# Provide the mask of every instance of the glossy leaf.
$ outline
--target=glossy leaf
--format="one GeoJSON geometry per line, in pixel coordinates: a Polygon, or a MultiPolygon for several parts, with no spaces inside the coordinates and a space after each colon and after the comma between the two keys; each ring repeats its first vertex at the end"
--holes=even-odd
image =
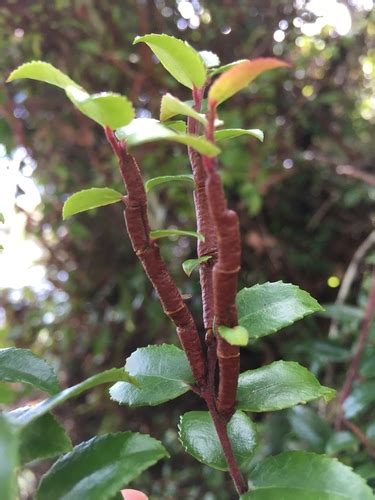
{"type": "Polygon", "coordinates": [[[302,451],[290,451],[264,460],[257,465],[251,474],[252,491],[242,496],[241,500],[273,500],[277,499],[288,500],[371,500],[375,499],[371,489],[361,477],[354,473],[352,469],[333,458],[302,451]]]}
{"type": "Polygon", "coordinates": [[[63,499],[68,500],[104,500],[112,498],[117,492],[149,467],[168,454],[160,442],[146,435],[129,432],[113,433],[94,438],[77,446],[69,453],[59,459],[42,479],[36,496],[37,500],[63,499]]]}
{"type": "Polygon", "coordinates": [[[343,406],[346,418],[351,419],[356,417],[363,413],[367,408],[375,402],[375,380],[371,380],[366,382],[362,382],[356,385],[351,393],[345,401],[343,406]]]}
{"type": "Polygon", "coordinates": [[[206,68],[210,68],[219,66],[220,64],[220,60],[217,54],[213,53],[214,52],[203,50],[205,51],[199,51],[199,54],[203,60],[204,64],[205,64],[206,68]]]}
{"type": "Polygon", "coordinates": [[[192,272],[199,267],[201,263],[207,262],[208,260],[212,258],[212,256],[207,255],[209,256],[202,256],[198,258],[194,259],[189,259],[183,262],[182,265],[183,269],[187,276],[191,276],[192,272]]]}
{"type": "Polygon", "coordinates": [[[150,237],[153,239],[158,239],[167,237],[184,236],[189,236],[194,237],[201,241],[204,241],[204,237],[201,233],[193,231],[182,230],[174,229],[168,229],[166,230],[155,230],[150,232],[150,237]]]}
{"type": "Polygon", "coordinates": [[[98,385],[120,381],[125,381],[131,383],[135,383],[135,380],[122,368],[113,368],[95,375],[74,386],[68,388],[60,392],[54,396],[32,406],[27,410],[21,414],[17,414],[17,411],[7,413],[8,416],[14,424],[20,427],[24,427],[55,408],[69,399],[75,397],[88,390],[98,385]]]}
{"type": "Polygon", "coordinates": [[[357,451],[359,444],[357,439],[351,432],[347,431],[342,431],[333,433],[326,445],[326,450],[325,450],[327,454],[336,454],[343,451],[357,451]]]}
{"type": "MultiPolygon", "coordinates": [[[[20,456],[20,463],[25,464],[34,460],[54,457],[72,450],[72,444],[70,439],[61,425],[57,421],[52,414],[48,413],[39,418],[23,429],[21,430],[19,438],[20,442],[19,452],[20,456]]],[[[14,414],[20,415],[30,408],[22,408],[15,410],[14,414]]]]}
{"type": "Polygon", "coordinates": [[[153,188],[162,184],[173,182],[186,182],[194,186],[194,180],[193,175],[188,174],[186,175],[170,175],[157,177],[150,179],[146,181],[145,186],[146,192],[148,192],[153,188]]]}
{"type": "Polygon", "coordinates": [[[267,283],[243,289],[237,294],[236,302],[238,311],[239,323],[247,329],[251,338],[256,338],[271,334],[291,324],[307,315],[322,309],[318,302],[306,292],[302,290],[297,286],[279,281],[274,283],[267,283]]]}
{"type": "Polygon", "coordinates": [[[259,58],[252,60],[247,60],[237,64],[226,71],[213,83],[209,90],[208,97],[209,102],[219,104],[232,96],[250,84],[256,77],[265,72],[272,69],[290,66],[285,62],[275,58],[259,58]]]}
{"type": "Polygon", "coordinates": [[[254,137],[263,143],[264,137],[264,132],[258,129],[236,129],[227,129],[219,130],[214,133],[215,137],[215,140],[219,142],[228,140],[246,135],[254,137]]]}
{"type": "Polygon", "coordinates": [[[37,80],[57,86],[65,90],[69,85],[79,89],[81,87],[71,79],[68,76],[52,65],[43,61],[31,61],[20,66],[13,71],[8,78],[7,83],[15,80],[24,78],[37,80]]]}
{"type": "Polygon", "coordinates": [[[202,154],[212,157],[219,154],[220,150],[217,146],[203,138],[193,135],[178,133],[163,125],[157,120],[149,118],[138,118],[133,120],[130,124],[117,130],[116,135],[119,140],[125,140],[129,147],[139,145],[144,143],[164,140],[181,143],[191,147],[202,154]]]}
{"type": "MultiPolygon", "coordinates": [[[[212,467],[224,471],[228,469],[224,455],[210,414],[206,411],[192,411],[184,414],[180,419],[179,428],[179,438],[186,451],[199,461],[212,467]]],[[[255,425],[246,414],[240,411],[236,411],[227,426],[229,436],[238,465],[241,467],[247,464],[253,456],[257,443],[257,438],[255,425]]]]}
{"type": "Polygon", "coordinates": [[[162,97],[160,111],[160,121],[164,122],[177,115],[181,115],[188,116],[194,118],[199,122],[206,126],[207,120],[204,115],[199,113],[190,106],[172,95],[168,93],[162,97]]]}
{"type": "Polygon", "coordinates": [[[165,68],[174,78],[182,84],[191,89],[195,87],[199,88],[203,86],[206,80],[206,69],[203,60],[197,51],[191,47],[188,43],[174,37],[163,34],[148,34],[143,36],[139,36],[134,40],[134,44],[142,42],[146,43],[154,53],[165,68]]]}
{"type": "Polygon", "coordinates": [[[239,346],[244,346],[248,344],[249,339],[249,335],[247,331],[244,327],[238,325],[232,328],[224,326],[220,326],[218,328],[220,336],[224,338],[229,344],[239,346]]]}
{"type": "Polygon", "coordinates": [[[69,197],[67,201],[64,203],[63,210],[63,219],[65,220],[73,215],[93,209],[111,204],[116,203],[122,200],[123,196],[121,193],[106,187],[104,188],[92,188],[83,190],[76,193],[69,197]]]}
{"type": "Polygon", "coordinates": [[[237,395],[237,407],[242,410],[255,412],[274,411],[284,409],[322,397],[327,401],[333,398],[335,394],[335,390],[320,385],[315,376],[305,368],[297,363],[284,361],[276,361],[269,365],[257,369],[244,372],[239,376],[237,395]]]}
{"type": "Polygon", "coordinates": [[[137,349],[126,361],[125,369],[134,377],[137,382],[137,386],[122,382],[117,383],[111,387],[110,394],[112,399],[122,404],[126,404],[130,406],[154,406],[175,398],[187,392],[190,388],[194,381],[188,361],[184,352],[180,349],[172,345],[162,344],[137,349]]]}
{"type": "Polygon", "coordinates": [[[11,347],[11,348],[0,349],[0,380],[12,382],[21,382],[33,385],[35,387],[50,394],[54,394],[59,391],[59,385],[58,380],[54,371],[50,365],[46,361],[32,353],[31,350],[11,347]]]}
{"type": "Polygon", "coordinates": [[[16,469],[19,463],[18,454],[18,436],[16,431],[4,415],[0,414],[0,498],[5,500],[17,498],[16,493],[17,488],[16,481],[16,469]]]}

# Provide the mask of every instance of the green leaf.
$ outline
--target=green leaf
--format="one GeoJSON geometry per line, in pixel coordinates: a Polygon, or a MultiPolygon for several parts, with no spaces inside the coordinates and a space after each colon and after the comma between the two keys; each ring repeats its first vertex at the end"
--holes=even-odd
{"type": "Polygon", "coordinates": [[[34,354],[29,349],[24,349],[11,347],[11,348],[0,349],[0,380],[12,382],[21,382],[30,384],[37,388],[50,394],[54,394],[59,391],[59,383],[55,373],[51,366],[44,360],[34,354]]]}
{"type": "Polygon", "coordinates": [[[369,381],[360,383],[354,387],[353,391],[345,401],[343,405],[344,410],[346,418],[351,419],[356,417],[363,413],[369,406],[375,402],[375,380],[371,380],[369,381]]]}
{"type": "Polygon", "coordinates": [[[358,467],[356,467],[355,472],[365,479],[367,480],[375,478],[375,465],[374,461],[369,463],[362,464],[358,467]]]}
{"type": "Polygon", "coordinates": [[[36,496],[37,500],[63,499],[68,500],[103,500],[110,499],[122,488],[148,468],[161,459],[169,455],[160,442],[146,435],[129,432],[123,432],[114,434],[109,434],[94,438],[77,446],[69,453],[59,459],[42,479],[36,496]]]}
{"type": "Polygon", "coordinates": [[[365,378],[375,378],[375,346],[369,346],[371,345],[367,346],[362,359],[360,369],[360,375],[365,378]]]}
{"type": "Polygon", "coordinates": [[[205,126],[207,125],[207,120],[204,115],[199,113],[187,104],[181,101],[177,98],[168,93],[162,97],[160,111],[160,120],[164,122],[169,119],[175,116],[180,114],[194,118],[205,126]]]}
{"type": "Polygon", "coordinates": [[[74,386],[73,386],[62,391],[50,398],[40,402],[21,414],[17,414],[17,411],[7,413],[8,416],[14,424],[20,427],[25,427],[38,418],[52,410],[69,399],[75,397],[88,390],[98,385],[103,384],[120,381],[125,381],[131,383],[135,383],[134,379],[129,374],[125,372],[123,368],[113,368],[95,375],[74,386]]]}
{"type": "Polygon", "coordinates": [[[370,500],[374,499],[371,489],[361,477],[355,474],[351,468],[341,463],[335,459],[313,453],[298,451],[290,451],[264,460],[257,465],[251,474],[252,491],[242,496],[241,500],[273,500],[277,499],[288,500],[370,500]]]}
{"type": "Polygon", "coordinates": [[[244,327],[238,325],[232,328],[224,326],[220,326],[218,328],[220,336],[224,338],[229,344],[239,346],[247,346],[249,339],[249,335],[247,331],[244,327]]]}
{"type": "Polygon", "coordinates": [[[194,180],[193,175],[188,174],[186,175],[170,175],[157,177],[150,179],[146,181],[145,186],[146,192],[148,192],[153,188],[159,185],[171,182],[187,182],[193,185],[194,187],[194,180]]]}
{"type": "Polygon", "coordinates": [[[186,122],[182,120],[169,120],[163,123],[167,127],[180,134],[185,134],[187,129],[186,122]]]}
{"type": "Polygon", "coordinates": [[[239,377],[237,393],[237,407],[242,410],[256,412],[274,411],[284,409],[322,397],[327,401],[333,398],[335,394],[335,390],[320,385],[315,376],[304,367],[295,362],[277,361],[265,366],[254,370],[250,370],[242,373],[239,377]]]}
{"type": "Polygon", "coordinates": [[[215,140],[219,142],[219,141],[223,141],[228,140],[245,135],[248,135],[256,138],[262,143],[264,139],[264,132],[258,129],[243,129],[237,128],[235,129],[227,129],[219,130],[215,132],[215,140]]]}
{"type": "Polygon", "coordinates": [[[207,256],[202,256],[198,258],[194,259],[189,259],[183,262],[182,265],[183,269],[187,276],[191,276],[192,272],[197,268],[198,268],[200,264],[206,262],[213,257],[209,255],[205,255],[207,256]]]}
{"type": "MultiPolygon", "coordinates": [[[[224,471],[229,469],[210,414],[206,411],[191,411],[181,416],[179,426],[179,438],[186,451],[199,461],[216,469],[224,471]]],[[[245,466],[252,459],[257,443],[256,426],[242,411],[236,411],[227,426],[229,438],[239,467],[245,466]]]]}
{"type": "Polygon", "coordinates": [[[206,69],[203,61],[199,53],[192,48],[188,43],[174,37],[163,34],[148,34],[143,36],[139,36],[134,40],[134,44],[142,42],[146,43],[154,53],[168,72],[180,83],[191,89],[194,87],[201,88],[204,84],[206,80],[206,69]]]}
{"type": "Polygon", "coordinates": [[[63,207],[63,221],[75,214],[121,201],[123,197],[121,193],[106,187],[104,188],[92,188],[79,191],[68,198],[63,207]]]}
{"type": "Polygon", "coordinates": [[[153,239],[158,239],[166,237],[181,236],[189,236],[196,237],[199,241],[204,241],[204,237],[201,233],[193,231],[182,230],[174,229],[168,229],[166,230],[155,230],[150,232],[150,237],[153,239]]]}
{"type": "MultiPolygon", "coordinates": [[[[57,421],[52,414],[47,413],[36,420],[26,427],[21,430],[20,435],[20,444],[19,451],[21,464],[25,464],[34,460],[54,457],[72,450],[72,444],[70,439],[61,425],[57,421]]],[[[30,408],[22,408],[14,411],[12,415],[20,415],[30,408]]]]}
{"type": "Polygon", "coordinates": [[[203,138],[193,135],[178,133],[163,125],[158,120],[147,118],[138,118],[133,120],[130,124],[117,130],[116,135],[119,140],[125,140],[129,147],[138,145],[149,142],[165,140],[184,144],[191,147],[200,153],[211,157],[216,156],[220,153],[220,149],[217,146],[203,138]]]}
{"type": "Polygon", "coordinates": [[[7,405],[11,404],[16,399],[17,395],[17,394],[13,389],[12,387],[5,383],[0,383],[0,405],[2,404],[7,405]]]}
{"type": "Polygon", "coordinates": [[[5,223],[5,219],[3,213],[0,212],[0,223],[4,224],[5,223]]]}
{"type": "Polygon", "coordinates": [[[342,451],[357,451],[359,444],[357,439],[351,432],[347,431],[342,431],[333,433],[326,445],[326,450],[325,450],[327,454],[336,454],[342,451]]]}
{"type": "Polygon", "coordinates": [[[194,379],[187,359],[185,353],[173,345],[161,344],[138,349],[127,359],[125,368],[137,381],[138,387],[128,383],[118,382],[110,388],[110,394],[112,399],[122,404],[126,404],[130,406],[154,406],[175,398],[187,392],[194,383],[194,379]]]}
{"type": "Polygon", "coordinates": [[[16,493],[17,488],[16,481],[16,469],[18,466],[18,434],[11,424],[4,415],[0,414],[0,498],[5,500],[17,498],[16,493]]]}
{"type": "Polygon", "coordinates": [[[327,422],[320,417],[316,411],[311,408],[302,406],[297,406],[287,411],[287,418],[293,432],[311,451],[315,451],[321,453],[325,452],[326,445],[331,436],[332,432],[330,427],[327,422]]]}
{"type": "Polygon", "coordinates": [[[223,65],[214,69],[210,71],[210,75],[212,78],[212,76],[220,74],[238,65],[247,61],[247,59],[242,59],[240,60],[234,61],[234,62],[223,65]]]}
{"type": "Polygon", "coordinates": [[[41,61],[31,61],[20,66],[13,71],[8,78],[7,83],[15,80],[24,78],[37,80],[57,86],[65,90],[69,85],[79,89],[82,88],[65,74],[47,62],[41,61]]]}
{"type": "Polygon", "coordinates": [[[203,60],[204,64],[205,64],[206,68],[210,68],[215,67],[220,65],[220,60],[216,53],[212,53],[214,52],[203,50],[205,51],[199,51],[199,54],[203,60]]]}
{"type": "Polygon", "coordinates": [[[322,309],[318,302],[306,292],[302,290],[297,286],[279,281],[274,283],[267,283],[243,289],[237,294],[236,302],[238,311],[239,323],[247,329],[251,338],[258,338],[275,332],[286,326],[291,324],[307,315],[322,309]]]}
{"type": "Polygon", "coordinates": [[[319,314],[324,317],[328,317],[337,321],[347,322],[350,321],[359,321],[363,318],[364,310],[358,307],[351,306],[344,304],[328,304],[324,306],[324,310],[319,314]]]}

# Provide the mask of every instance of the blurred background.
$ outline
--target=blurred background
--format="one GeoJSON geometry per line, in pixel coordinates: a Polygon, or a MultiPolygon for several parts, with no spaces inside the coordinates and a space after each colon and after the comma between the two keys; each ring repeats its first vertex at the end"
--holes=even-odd
{"type": "MultiPolygon", "coordinates": [[[[0,168],[0,212],[5,218],[0,228],[0,347],[15,346],[28,348],[52,361],[64,386],[72,385],[107,367],[122,366],[130,352],[149,343],[176,342],[175,330],[165,317],[130,246],[118,204],[80,215],[62,223],[61,205],[72,192],[91,186],[122,188],[115,161],[99,127],[75,110],[58,88],[27,80],[4,84],[12,68],[37,58],[54,64],[91,92],[111,90],[127,95],[135,105],[138,117],[158,117],[161,94],[168,91],[184,100],[190,99],[186,88],[176,85],[145,45],[132,46],[135,35],[161,31],[188,40],[196,49],[217,52],[223,64],[238,59],[273,55],[290,61],[293,69],[261,76],[252,86],[223,105],[221,116],[229,127],[259,128],[265,131],[265,143],[240,139],[226,144],[221,159],[222,173],[231,207],[239,211],[243,240],[243,265],[240,287],[260,282],[281,280],[299,285],[327,306],[324,314],[306,319],[243,350],[243,369],[255,368],[281,358],[298,361],[312,370],[323,383],[340,389],[355,349],[369,291],[371,268],[374,264],[375,174],[374,120],[375,19],[371,0],[294,0],[189,0],[39,0],[2,0],[0,7],[0,168]]],[[[149,433],[164,441],[173,458],[154,467],[133,483],[156,499],[230,500],[232,488],[226,475],[202,465],[183,452],[177,438],[177,422],[183,412],[203,406],[193,394],[155,408],[129,410],[110,401],[105,388],[98,388],[64,405],[57,413],[76,444],[98,433],[128,429],[149,433]]],[[[374,403],[375,397],[374,324],[363,359],[353,420],[365,437],[368,445],[348,430],[337,440],[332,430],[337,408],[319,403],[271,415],[256,415],[262,436],[257,457],[290,449],[306,449],[336,456],[375,484],[375,466],[370,456],[375,445],[374,403]]],[[[152,228],[195,228],[191,190],[180,184],[152,191],[149,199],[152,228]]],[[[147,144],[134,150],[145,177],[190,172],[183,146],[147,144]]],[[[189,304],[197,319],[200,315],[199,285],[197,273],[189,279],[182,273],[181,261],[196,257],[195,240],[181,238],[175,241],[164,240],[159,244],[183,293],[192,295],[189,304]]],[[[0,384],[0,406],[22,404],[41,396],[26,387],[0,384]]],[[[23,499],[32,498],[36,482],[52,461],[45,461],[22,470],[20,482],[23,499]]]]}

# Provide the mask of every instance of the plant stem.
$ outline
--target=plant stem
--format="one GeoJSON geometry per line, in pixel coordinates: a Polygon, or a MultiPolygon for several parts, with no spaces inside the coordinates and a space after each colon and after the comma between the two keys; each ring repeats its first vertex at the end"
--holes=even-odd
{"type": "Polygon", "coordinates": [[[339,409],[335,424],[336,430],[340,430],[342,425],[343,415],[343,404],[351,392],[354,381],[358,378],[358,375],[361,359],[370,334],[370,326],[375,314],[375,268],[372,272],[370,290],[367,305],[365,311],[364,317],[361,324],[359,336],[358,346],[355,354],[352,360],[344,383],[341,392],[339,400],[339,409]]]}
{"type": "Polygon", "coordinates": [[[353,432],[353,433],[359,440],[367,450],[370,455],[375,458],[375,447],[370,441],[364,433],[353,423],[349,421],[344,419],[342,422],[344,426],[345,426],[350,430],[353,432]]]}

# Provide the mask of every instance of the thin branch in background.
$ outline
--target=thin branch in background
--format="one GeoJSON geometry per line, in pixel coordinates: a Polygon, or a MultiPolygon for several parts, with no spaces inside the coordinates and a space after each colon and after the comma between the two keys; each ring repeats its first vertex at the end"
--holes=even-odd
{"type": "Polygon", "coordinates": [[[340,175],[344,175],[350,177],[360,180],[372,186],[375,186],[375,175],[370,174],[360,169],[354,167],[350,165],[338,165],[336,168],[336,173],[340,175]]]}
{"type": "Polygon", "coordinates": [[[339,398],[339,406],[335,424],[336,430],[340,430],[342,426],[343,416],[343,406],[347,398],[351,392],[354,381],[358,378],[361,359],[369,337],[371,324],[375,314],[375,268],[372,272],[370,290],[367,304],[363,320],[360,328],[358,346],[355,354],[352,360],[344,383],[339,398]]]}
{"type": "Polygon", "coordinates": [[[370,456],[371,456],[375,458],[375,447],[370,441],[360,428],[359,428],[352,422],[345,419],[342,422],[344,426],[348,428],[358,439],[363,445],[366,449],[370,456]]]}

